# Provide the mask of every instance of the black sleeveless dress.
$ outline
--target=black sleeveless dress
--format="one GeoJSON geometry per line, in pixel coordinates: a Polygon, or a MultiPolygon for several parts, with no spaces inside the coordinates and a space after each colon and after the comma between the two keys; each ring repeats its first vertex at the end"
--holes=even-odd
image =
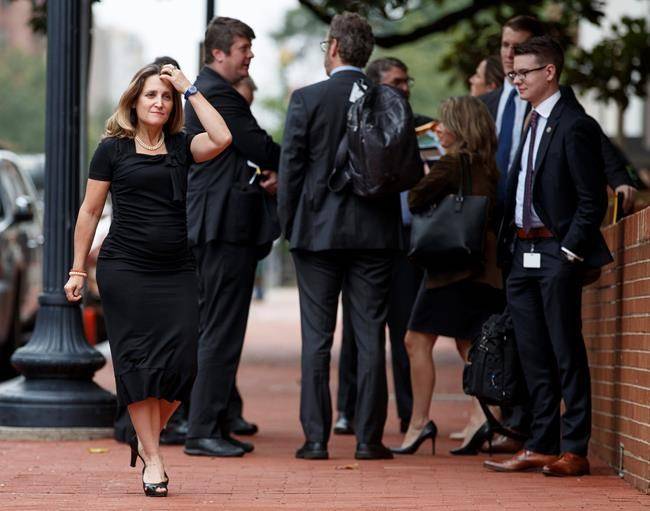
{"type": "Polygon", "coordinates": [[[99,253],[97,268],[97,281],[103,307],[115,373],[118,402],[125,405],[153,397],[169,401],[184,400],[189,397],[195,374],[198,331],[198,297],[195,264],[187,243],[186,209],[185,198],[189,165],[193,162],[190,150],[191,136],[182,133],[166,137],[167,155],[148,155],[136,153],[133,139],[106,138],[99,145],[91,161],[89,179],[111,181],[110,189],[113,205],[113,216],[110,230],[99,253]]]}

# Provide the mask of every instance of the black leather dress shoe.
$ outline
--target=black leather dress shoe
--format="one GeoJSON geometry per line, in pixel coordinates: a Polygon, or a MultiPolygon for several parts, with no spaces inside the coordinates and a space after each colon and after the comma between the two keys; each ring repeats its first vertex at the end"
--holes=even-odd
{"type": "Polygon", "coordinates": [[[241,416],[240,416],[230,421],[229,425],[229,431],[237,435],[244,436],[250,436],[256,434],[258,431],[258,426],[255,424],[247,421],[241,416]]]}
{"type": "Polygon", "coordinates": [[[346,414],[340,413],[338,418],[334,426],[334,434],[341,435],[354,435],[354,429],[352,424],[352,420],[348,418],[346,414]]]}
{"type": "Polygon", "coordinates": [[[241,441],[229,435],[223,435],[224,439],[233,445],[242,449],[245,453],[249,453],[253,452],[254,448],[253,444],[249,442],[241,441]]]}
{"type": "Polygon", "coordinates": [[[223,438],[196,438],[194,439],[186,439],[184,452],[189,455],[201,456],[224,457],[242,457],[246,452],[241,448],[231,443],[223,438]]]}
{"type": "Polygon", "coordinates": [[[401,419],[400,422],[400,431],[403,435],[404,434],[408,431],[409,424],[409,421],[407,420],[401,419]]]}
{"type": "Polygon", "coordinates": [[[355,459],[362,460],[392,459],[394,457],[391,451],[382,444],[372,444],[358,443],[355,453],[355,459]]]}
{"type": "Polygon", "coordinates": [[[185,442],[188,429],[188,423],[185,419],[172,424],[171,421],[163,430],[160,435],[160,445],[183,445],[185,442]]]}
{"type": "Polygon", "coordinates": [[[296,451],[295,457],[299,459],[318,460],[324,459],[328,459],[328,453],[326,444],[321,442],[312,442],[306,441],[303,446],[296,451]]]}

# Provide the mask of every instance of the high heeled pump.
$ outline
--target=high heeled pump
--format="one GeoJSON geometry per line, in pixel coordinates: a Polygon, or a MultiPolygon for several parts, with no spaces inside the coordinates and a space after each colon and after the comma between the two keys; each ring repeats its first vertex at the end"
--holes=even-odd
{"type": "Polygon", "coordinates": [[[130,447],[131,451],[130,466],[135,468],[138,456],[142,461],[144,465],[144,458],[140,455],[138,447],[138,440],[137,435],[134,434],[129,440],[128,443],[130,447]]]}
{"type": "Polygon", "coordinates": [[[403,447],[391,448],[390,450],[395,454],[413,455],[418,450],[422,443],[431,438],[432,446],[432,454],[435,455],[435,443],[438,430],[437,427],[433,421],[429,421],[424,427],[414,442],[407,446],[403,447]]]}
{"type": "MultiPolygon", "coordinates": [[[[168,493],[168,479],[165,473],[166,480],[156,483],[147,483],[142,480],[143,490],[146,496],[151,497],[167,497],[168,493]],[[162,489],[165,491],[160,491],[162,489]]],[[[146,468],[146,465],[143,467],[142,476],[144,480],[144,473],[146,468]]]]}
{"type": "Polygon", "coordinates": [[[489,453],[491,456],[493,430],[487,420],[472,436],[466,444],[458,448],[450,450],[450,454],[455,455],[477,455],[484,442],[487,441],[489,448],[489,453]]]}
{"type": "MultiPolygon", "coordinates": [[[[128,443],[130,447],[131,451],[130,466],[135,467],[136,466],[137,458],[140,458],[145,466],[146,466],[145,460],[142,456],[139,451],[139,447],[137,435],[133,433],[133,436],[129,439],[128,443]]],[[[164,478],[163,482],[168,485],[169,478],[165,470],[164,474],[164,478]]]]}

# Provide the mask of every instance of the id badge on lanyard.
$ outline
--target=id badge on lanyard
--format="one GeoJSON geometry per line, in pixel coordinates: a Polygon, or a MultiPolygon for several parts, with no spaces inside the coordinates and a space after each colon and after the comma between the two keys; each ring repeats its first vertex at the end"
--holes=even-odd
{"type": "Polygon", "coordinates": [[[534,243],[531,242],[530,252],[524,252],[523,257],[523,268],[534,268],[536,269],[541,268],[541,254],[536,252],[535,253],[535,248],[534,243]]]}

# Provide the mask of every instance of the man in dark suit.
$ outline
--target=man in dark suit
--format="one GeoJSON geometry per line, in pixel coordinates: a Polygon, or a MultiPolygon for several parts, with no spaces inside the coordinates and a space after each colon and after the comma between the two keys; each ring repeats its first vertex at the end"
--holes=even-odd
{"type": "Polygon", "coordinates": [[[354,335],[358,350],[358,366],[356,412],[357,459],[391,459],[393,454],[381,443],[387,408],[387,387],[385,365],[385,329],[392,264],[395,252],[404,246],[398,193],[383,199],[368,200],[358,197],[346,189],[337,193],[328,190],[327,182],[333,168],[337,148],[345,132],[347,112],[350,106],[363,93],[358,81],[368,82],[362,70],[373,49],[373,34],[366,20],[356,14],[344,13],[333,17],[327,40],[321,44],[325,52],[325,68],[329,79],[295,91],[292,95],[288,110],[279,172],[278,209],[283,230],[289,242],[295,264],[300,298],[302,342],[302,370],[300,416],[307,442],[296,453],[297,458],[324,459],[328,457],[327,445],[332,424],[332,409],[329,385],[329,368],[339,295],[343,286],[349,303],[354,335]]]}
{"type": "Polygon", "coordinates": [[[601,152],[592,150],[600,143],[600,129],[597,123],[562,95],[558,82],[563,65],[563,53],[557,42],[547,36],[533,38],[515,48],[514,69],[510,74],[522,98],[530,102],[533,110],[508,176],[503,226],[500,242],[503,256],[511,257],[511,269],[507,282],[508,306],[512,316],[518,350],[529,395],[532,415],[531,434],[522,451],[504,462],[486,461],[485,466],[496,471],[511,472],[542,468],[544,475],[575,476],[589,473],[589,464],[586,458],[591,427],[591,404],[589,367],[581,329],[581,302],[583,279],[588,269],[597,268],[613,260],[599,229],[607,207],[604,165],[601,152]],[[565,414],[560,415],[560,400],[565,404],[565,414]]]}
{"type": "MultiPolygon", "coordinates": [[[[423,277],[423,271],[407,259],[406,251],[397,253],[392,276],[387,322],[390,340],[395,398],[401,431],[405,432],[410,421],[413,403],[408,355],[405,348],[404,339],[413,305],[423,277]]],[[[345,299],[342,304],[342,341],[339,362],[339,371],[337,401],[338,417],[334,427],[334,434],[354,434],[353,421],[355,415],[357,366],[357,353],[351,321],[349,305],[345,299]]],[[[366,68],[367,77],[372,83],[387,85],[396,88],[409,98],[412,80],[408,74],[408,67],[400,60],[390,56],[372,61],[366,68]]],[[[405,240],[410,238],[411,215],[406,200],[407,192],[403,192],[400,197],[402,205],[402,220],[405,240]]],[[[433,120],[425,116],[415,115],[415,125],[419,126],[433,120]]]]}
{"type": "MultiPolygon", "coordinates": [[[[233,144],[215,159],[191,168],[188,183],[188,237],[197,261],[199,273],[200,308],[200,332],[198,354],[198,370],[192,394],[185,452],[192,455],[223,456],[240,456],[252,450],[252,444],[239,441],[230,436],[232,414],[228,407],[238,407],[235,386],[236,374],[242,349],[257,262],[269,252],[272,241],[280,235],[274,195],[276,185],[280,148],[256,122],[245,99],[230,85],[247,76],[252,57],[251,42],[255,35],[250,27],[238,20],[218,16],[207,27],[205,41],[205,64],[194,84],[220,112],[233,135],[233,144]],[[263,169],[259,185],[255,177],[255,171],[246,164],[250,160],[263,169]]],[[[202,130],[192,106],[186,104],[186,131],[192,133],[202,130]]]]}
{"type": "MultiPolygon", "coordinates": [[[[506,75],[502,86],[480,97],[484,101],[496,123],[498,138],[497,163],[501,174],[499,184],[498,202],[495,214],[497,225],[501,222],[505,197],[505,185],[522,133],[524,122],[531,110],[530,103],[521,98],[508,74],[513,71],[515,47],[535,36],[545,35],[546,30],[542,22],[533,16],[519,15],[507,20],[502,29],[500,55],[503,68],[506,75]]],[[[627,171],[628,162],[604,133],[600,129],[600,146],[605,166],[604,169],[609,186],[617,193],[622,193],[624,198],[624,210],[629,211],[633,206],[636,189],[627,171]]],[[[529,434],[531,416],[525,405],[512,408],[504,409],[504,426],[523,434],[529,434]]],[[[521,446],[521,442],[504,436],[499,435],[493,441],[492,448],[494,452],[517,452],[521,446]]],[[[564,100],[584,112],[571,87],[567,86],[559,86],[564,100]]],[[[507,274],[508,268],[504,268],[504,278],[507,274]]]]}
{"type": "MultiPolygon", "coordinates": [[[[499,144],[497,154],[497,162],[501,174],[499,198],[503,198],[503,194],[508,170],[511,168],[513,158],[520,141],[524,120],[530,111],[530,104],[526,102],[517,94],[514,85],[507,75],[513,70],[514,48],[532,37],[544,35],[546,31],[544,24],[533,16],[518,15],[505,22],[502,29],[500,54],[504,72],[506,76],[502,86],[480,97],[484,101],[496,123],[499,144]],[[508,129],[504,130],[504,124],[508,129]]],[[[626,168],[629,163],[601,130],[601,140],[600,145],[605,165],[605,171],[608,184],[617,193],[622,193],[624,198],[624,210],[629,211],[633,206],[636,190],[626,168]]],[[[570,86],[560,86],[564,99],[575,104],[579,109],[583,109],[570,86]]]]}

